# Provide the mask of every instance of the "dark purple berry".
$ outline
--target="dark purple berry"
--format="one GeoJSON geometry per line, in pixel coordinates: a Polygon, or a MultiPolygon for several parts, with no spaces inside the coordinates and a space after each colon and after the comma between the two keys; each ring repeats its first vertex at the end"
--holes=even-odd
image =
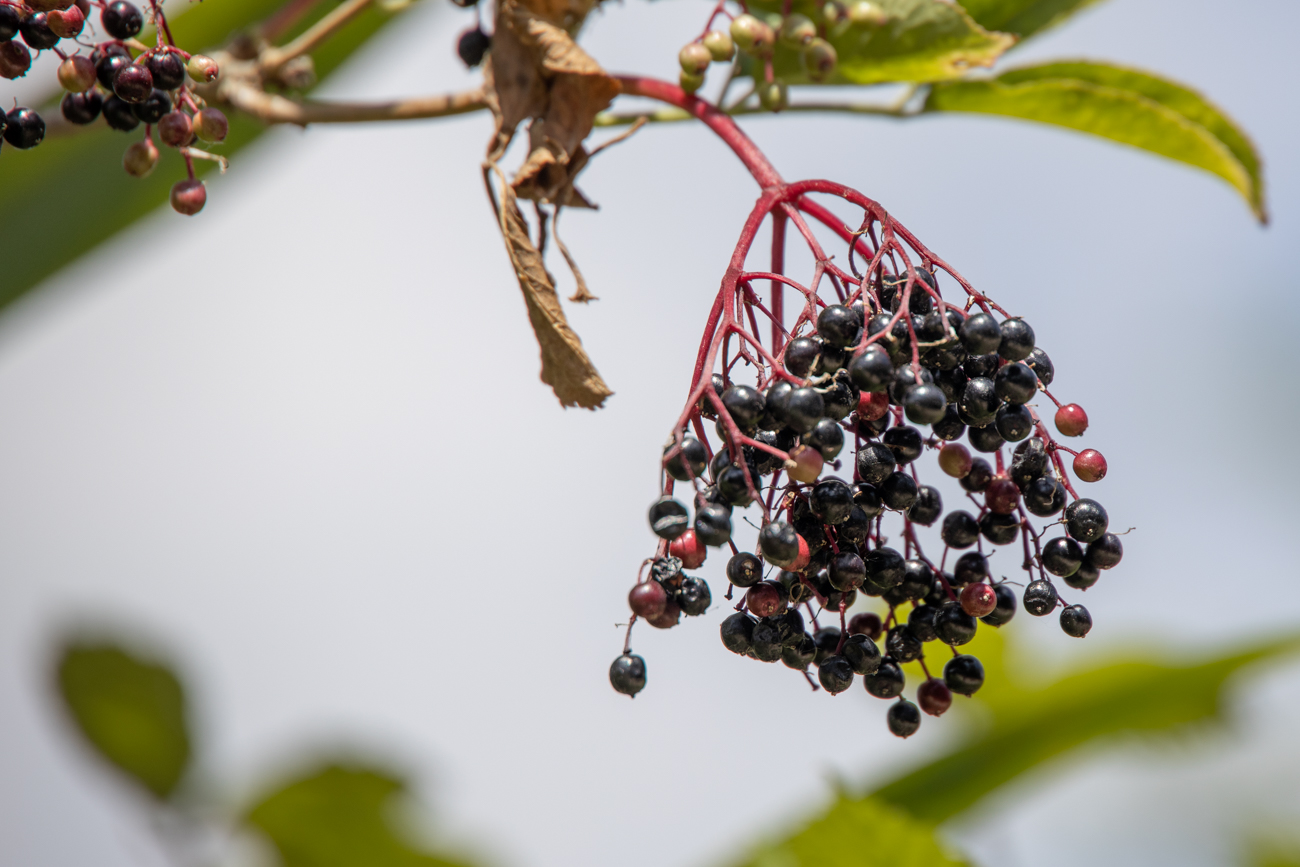
{"type": "Polygon", "coordinates": [[[1026,611],[1033,616],[1043,616],[1055,609],[1058,601],[1057,592],[1050,582],[1044,579],[1038,579],[1030,583],[1027,587],[1024,594],[1024,606],[1026,611]]]}
{"type": "Polygon", "coordinates": [[[865,541],[869,535],[871,522],[866,513],[861,507],[855,504],[850,510],[849,515],[844,522],[837,526],[837,532],[840,539],[851,544],[859,544],[865,541]]]}
{"type": "Polygon", "coordinates": [[[983,666],[976,657],[963,654],[954,657],[944,665],[944,682],[952,692],[968,696],[972,695],[982,687],[985,676],[983,666]]]}
{"type": "Polygon", "coordinates": [[[23,41],[34,50],[43,50],[52,48],[60,42],[60,37],[50,29],[46,13],[40,12],[28,16],[20,26],[20,31],[23,41]]]}
{"type": "Polygon", "coordinates": [[[853,506],[853,492],[845,482],[834,478],[827,478],[817,483],[811,491],[809,502],[812,512],[825,524],[838,525],[848,518],[850,511],[853,506]]]}
{"type": "Polygon", "coordinates": [[[114,95],[107,98],[103,101],[102,113],[109,126],[118,131],[128,132],[134,129],[139,125],[140,121],[132,110],[132,106],[114,95]]]}
{"type": "Polygon", "coordinates": [[[966,426],[961,419],[957,409],[953,403],[949,403],[946,407],[943,417],[931,425],[931,429],[935,436],[942,440],[950,442],[959,438],[966,432],[966,426]]]}
{"type": "Polygon", "coordinates": [[[1035,421],[1029,409],[1022,405],[1008,404],[1003,406],[998,410],[994,425],[999,435],[1008,442],[1018,442],[1025,439],[1033,430],[1035,421]]]}
{"type": "Polygon", "coordinates": [[[896,471],[882,481],[878,487],[882,500],[888,508],[903,511],[910,509],[917,501],[919,494],[919,489],[914,479],[907,473],[900,471],[896,471]]]}
{"type": "Polygon", "coordinates": [[[143,16],[140,9],[125,0],[115,0],[104,7],[101,16],[101,21],[106,32],[116,39],[123,40],[133,37],[140,33],[143,26],[143,16]]]}
{"type": "Polygon", "coordinates": [[[1025,362],[1035,373],[1043,387],[1049,387],[1054,377],[1054,367],[1049,356],[1040,348],[1035,347],[1025,362]]]}
{"type": "Polygon", "coordinates": [[[869,675],[864,675],[864,685],[868,693],[875,697],[885,699],[895,698],[901,694],[905,685],[905,679],[902,670],[894,660],[887,657],[881,660],[875,672],[869,675]]]}
{"type": "Polygon", "coordinates": [[[995,545],[1006,545],[1016,540],[1021,520],[1016,515],[1002,514],[988,512],[979,521],[981,534],[990,542],[995,545]]]}
{"type": "Polygon", "coordinates": [[[858,312],[848,307],[840,305],[831,305],[822,309],[817,318],[816,329],[823,341],[831,346],[844,347],[850,346],[855,340],[863,324],[858,312]]]}
{"type": "Polygon", "coordinates": [[[729,581],[737,587],[746,588],[752,586],[762,580],[763,564],[753,553],[742,552],[733,556],[728,562],[726,569],[726,575],[729,581]]]}
{"type": "Polygon", "coordinates": [[[780,564],[794,562],[799,554],[799,537],[794,528],[787,523],[778,521],[774,521],[763,527],[759,535],[760,549],[768,561],[780,564]]]}
{"type": "Polygon", "coordinates": [[[726,544],[731,537],[732,529],[729,509],[716,504],[698,505],[693,528],[698,539],[708,546],[716,547],[726,544]]]}
{"type": "Polygon", "coordinates": [[[861,557],[854,552],[845,550],[833,555],[828,571],[829,583],[837,590],[847,592],[861,586],[866,576],[866,567],[861,557]]]}
{"type": "Polygon", "coordinates": [[[781,659],[785,648],[782,642],[779,627],[772,620],[765,618],[755,624],[753,630],[751,638],[751,655],[760,661],[768,663],[773,663],[781,659]]]}
{"type": "Polygon", "coordinates": [[[0,42],[11,40],[19,32],[22,19],[16,8],[8,5],[0,5],[0,42]]]}
{"type": "Polygon", "coordinates": [[[1080,545],[1073,539],[1066,537],[1060,537],[1048,541],[1042,549],[1041,558],[1043,567],[1050,573],[1059,577],[1067,577],[1075,573],[1083,562],[1084,552],[1080,545]]]}
{"type": "Polygon", "coordinates": [[[903,404],[906,415],[910,421],[920,424],[932,424],[941,420],[944,416],[947,405],[946,397],[938,386],[930,384],[915,385],[908,390],[904,398],[903,404]]]}
{"type": "Polygon", "coordinates": [[[804,634],[794,646],[783,646],[781,660],[787,667],[801,671],[806,671],[807,667],[815,661],[816,651],[816,646],[811,636],[804,634]]]}
{"type": "Polygon", "coordinates": [[[908,617],[908,626],[914,635],[923,642],[929,642],[937,639],[938,635],[935,629],[935,617],[938,611],[937,607],[927,604],[914,607],[908,617]]]}
{"type": "Polygon", "coordinates": [[[921,714],[917,706],[911,702],[901,698],[891,706],[887,714],[887,722],[890,732],[900,738],[907,738],[914,734],[919,729],[921,722],[921,714]]]}
{"type": "Polygon", "coordinates": [[[961,421],[970,426],[981,426],[990,424],[995,420],[997,411],[1002,401],[997,393],[994,380],[982,377],[975,377],[968,381],[957,403],[958,414],[961,421]]]}
{"type": "Polygon", "coordinates": [[[961,607],[960,602],[948,601],[941,605],[934,619],[934,629],[939,640],[950,646],[961,646],[973,640],[977,630],[977,621],[961,607]]]}
{"type": "Polygon", "coordinates": [[[805,434],[811,432],[824,415],[825,405],[821,394],[811,387],[800,387],[792,391],[786,404],[786,423],[789,428],[801,434],[805,434]]]}
{"type": "Polygon", "coordinates": [[[975,450],[985,453],[996,453],[1005,442],[994,423],[981,427],[971,426],[968,430],[967,435],[968,441],[975,450]]]}
{"type": "Polygon", "coordinates": [[[896,626],[890,630],[886,639],[886,654],[897,661],[903,663],[910,662],[920,657],[923,651],[923,645],[921,639],[912,632],[908,625],[896,626]]]}
{"type": "Polygon", "coordinates": [[[908,517],[913,522],[925,526],[930,526],[937,520],[942,513],[943,508],[941,495],[937,489],[928,485],[921,485],[918,491],[916,499],[908,511],[908,517]]]}
{"type": "Polygon", "coordinates": [[[1060,623],[1064,632],[1072,637],[1082,638],[1092,629],[1092,619],[1090,614],[1084,606],[1076,604],[1064,608],[1060,615],[1060,623]]]}
{"type": "MultiPolygon", "coordinates": [[[[624,653],[615,659],[610,668],[609,673],[610,683],[617,692],[630,696],[634,696],[642,690],[646,683],[646,669],[644,659],[638,655],[624,653]]],[[[120,1],[113,6],[119,5],[120,1]]]]}
{"type": "MultiPolygon", "coordinates": [[[[860,507],[868,519],[878,516],[883,510],[883,501],[880,496],[878,488],[874,485],[864,481],[855,485],[853,498],[856,505],[860,507]]],[[[858,468],[861,469],[861,461],[858,468]]],[[[889,472],[883,475],[888,476],[889,472]]],[[[892,464],[890,464],[892,473],[892,464]]]]}
{"type": "Polygon", "coordinates": [[[923,454],[923,439],[916,428],[904,425],[889,429],[883,436],[881,441],[892,453],[897,464],[903,465],[913,462],[923,454]]]}
{"type": "Polygon", "coordinates": [[[899,552],[889,547],[880,547],[865,553],[863,557],[867,575],[863,588],[871,595],[877,595],[866,589],[866,585],[871,585],[881,591],[901,584],[905,574],[905,560],[899,552]]]}
{"type": "Polygon", "coordinates": [[[154,86],[167,91],[174,90],[182,85],[185,79],[185,63],[177,52],[167,51],[150,56],[147,62],[148,69],[153,77],[154,86]]]}
{"type": "Polygon", "coordinates": [[[953,569],[953,583],[958,586],[962,586],[974,583],[986,581],[990,576],[987,558],[975,550],[964,554],[959,557],[953,569]]]}
{"type": "MultiPolygon", "coordinates": [[[[121,99],[132,104],[142,103],[153,94],[153,80],[151,74],[146,66],[134,62],[121,67],[113,78],[113,92],[121,99]]],[[[161,118],[161,113],[158,118],[153,121],[142,119],[147,123],[155,122],[161,118]]]]}
{"type": "Polygon", "coordinates": [[[757,423],[764,413],[765,407],[765,401],[762,393],[749,386],[743,385],[734,385],[724,391],[721,397],[724,406],[737,424],[741,427],[748,427],[757,423]]]}
{"type": "Polygon", "coordinates": [[[132,59],[128,50],[123,46],[117,43],[108,43],[98,47],[92,52],[91,59],[95,65],[97,78],[100,84],[108,90],[112,92],[114,79],[120,70],[132,64],[132,59]]]}
{"type": "Polygon", "coordinates": [[[789,373],[800,378],[806,377],[811,370],[814,362],[821,351],[821,345],[811,337],[798,337],[786,344],[783,358],[784,366],[789,373]]]}
{"type": "Polygon", "coordinates": [[[1034,479],[1024,486],[1024,500],[1025,508],[1032,514],[1039,517],[1047,517],[1057,514],[1064,508],[1066,501],[1066,491],[1059,481],[1055,477],[1045,475],[1034,479]]]}
{"type": "Polygon", "coordinates": [[[817,423],[812,432],[803,436],[803,442],[818,450],[824,460],[834,460],[842,450],[845,442],[843,428],[832,418],[823,418],[817,423]]]}
{"type": "Polygon", "coordinates": [[[1063,578],[1066,584],[1074,589],[1085,590],[1094,585],[1099,580],[1100,571],[1097,567],[1085,560],[1074,573],[1063,578]]]}
{"type": "Polygon", "coordinates": [[[82,93],[67,93],[61,102],[61,111],[66,120],[71,123],[80,125],[89,124],[99,117],[103,106],[103,99],[98,91],[92,88],[82,93]]]}
{"type": "Polygon", "coordinates": [[[962,488],[969,493],[978,493],[986,491],[994,477],[993,467],[984,458],[973,458],[970,471],[958,481],[962,488]]]}
{"type": "Polygon", "coordinates": [[[1099,569],[1110,569],[1121,562],[1123,554],[1123,547],[1120,539],[1114,533],[1107,533],[1089,544],[1085,553],[1085,561],[1099,569]]]}
{"type": "Polygon", "coordinates": [[[992,586],[996,595],[996,606],[992,612],[980,618],[981,622],[994,627],[1001,627],[1012,620],[1017,610],[1017,601],[1015,591],[1008,585],[999,583],[992,586]]]}
{"type": "Polygon", "coordinates": [[[855,385],[864,392],[884,392],[893,379],[894,368],[887,352],[877,344],[872,344],[850,362],[848,369],[849,376],[855,385]]]}
{"type": "Polygon", "coordinates": [[[874,641],[868,634],[850,634],[846,639],[841,652],[843,656],[850,664],[855,673],[866,676],[876,673],[880,666],[882,658],[879,649],[874,641]]]}
{"type": "Polygon", "coordinates": [[[683,614],[690,616],[700,616],[707,611],[711,603],[711,592],[706,582],[702,579],[695,577],[688,576],[683,578],[682,584],[676,595],[676,601],[683,614]]]}
{"type": "Polygon", "coordinates": [[[24,107],[17,107],[7,112],[3,135],[4,140],[14,147],[20,149],[28,149],[40,144],[44,137],[46,129],[45,122],[34,110],[24,107]]]}

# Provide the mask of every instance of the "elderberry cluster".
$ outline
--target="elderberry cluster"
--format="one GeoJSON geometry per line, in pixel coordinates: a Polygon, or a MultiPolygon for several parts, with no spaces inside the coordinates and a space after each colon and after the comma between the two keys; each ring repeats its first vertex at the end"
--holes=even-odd
{"type": "MultiPolygon", "coordinates": [[[[128,133],[145,124],[144,138],[127,147],[123,160],[124,169],[135,178],[148,175],[160,159],[152,136],[154,125],[163,144],[180,150],[186,161],[189,176],[173,185],[170,198],[173,209],[188,216],[199,212],[206,202],[206,187],[194,177],[191,145],[197,140],[215,143],[225,140],[229,124],[221,110],[205,107],[186,79],[203,84],[217,79],[219,69],[210,57],[188,54],[161,38],[153,49],[136,41],[146,21],[141,9],[126,0],[103,3],[90,0],[0,0],[0,76],[9,79],[25,76],[32,63],[31,51],[54,50],[62,59],[56,76],[65,93],[60,106],[63,117],[74,125],[89,125],[101,116],[112,129],[128,133]],[[100,25],[109,39],[92,44],[78,41],[94,8],[98,6],[100,25]],[[72,54],[59,47],[63,39],[72,41],[72,54]],[[78,52],[89,47],[89,57],[78,52]]],[[[34,147],[44,139],[46,122],[31,108],[19,107],[9,112],[0,123],[6,141],[20,150],[34,147]]],[[[151,1],[152,14],[161,32],[167,29],[160,9],[151,1]]]]}
{"type": "MultiPolygon", "coordinates": [[[[702,566],[710,548],[729,547],[726,579],[745,596],[720,626],[722,645],[735,654],[801,671],[831,695],[847,690],[860,675],[870,696],[895,700],[888,712],[889,729],[904,738],[920,726],[921,711],[938,716],[950,706],[953,693],[971,696],[985,679],[980,660],[957,649],[974,639],[979,623],[999,628],[1012,620],[1020,603],[1036,618],[1056,612],[1065,634],[1083,638],[1093,625],[1087,608],[1062,601],[1052,578],[1083,591],[1122,558],[1123,547],[1100,503],[1076,496],[1061,454],[1072,454],[1074,477],[1091,483],[1105,476],[1106,460],[1094,449],[1075,453],[1055,441],[1033,407],[1054,380],[1054,365],[1023,318],[995,315],[978,295],[980,308],[964,312],[943,302],[934,273],[919,267],[863,281],[863,296],[853,303],[823,306],[815,317],[815,333],[789,336],[763,391],[716,373],[691,418],[697,437],[678,429],[664,449],[665,493],[648,510],[652,530],[662,540],[649,570],[628,594],[634,616],[663,629],[708,610],[712,597],[706,582],[685,572],[702,566]],[[939,488],[920,482],[920,458],[933,451],[940,469],[960,483],[962,501],[947,509],[939,488]],[[734,539],[734,511],[753,505],[764,514],[752,551],[741,550],[734,539]],[[926,671],[914,703],[903,698],[903,664],[915,661],[926,671]],[[939,677],[926,664],[930,649],[952,648],[939,677]],[[888,611],[850,613],[862,595],[881,599],[888,611]],[[999,573],[1013,562],[1028,575],[1022,590],[999,573]],[[714,419],[720,446],[712,449],[700,418],[714,419]],[[937,529],[940,545],[927,556],[920,537],[937,529]],[[672,488],[689,485],[694,515],[672,488]],[[850,478],[822,474],[828,464],[850,478]],[[848,446],[853,454],[846,468],[840,456],[848,446]],[[886,518],[902,525],[886,535],[886,518]],[[730,445],[743,440],[736,460],[730,445]]],[[[611,684],[631,696],[645,687],[645,663],[629,647],[610,667],[611,684]]],[[[1056,404],[1055,427],[1063,436],[1080,436],[1089,424],[1081,406],[1056,404]]]]}

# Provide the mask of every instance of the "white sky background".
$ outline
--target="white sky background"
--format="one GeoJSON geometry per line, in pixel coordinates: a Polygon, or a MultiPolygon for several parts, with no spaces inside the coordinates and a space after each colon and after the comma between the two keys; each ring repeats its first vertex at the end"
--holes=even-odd
{"type": "MultiPolygon", "coordinates": [[[[811,693],[795,673],[731,657],[715,637],[723,608],[666,633],[638,631],[633,645],[649,659],[650,687],[633,703],[611,693],[604,672],[620,647],[626,590],[653,543],[643,515],[654,494],[658,449],[683,399],[703,319],[756,189],[729,151],[698,126],[650,128],[599,158],[583,179],[600,213],[565,215],[565,236],[601,301],[569,315],[615,395],[604,412],[562,411],[537,377],[537,352],[477,172],[491,123],[482,115],[448,121],[272,133],[211,185],[207,210],[189,221],[164,210],[62,274],[0,325],[0,859],[7,864],[163,864],[121,789],[63,733],[42,685],[48,643],[60,625],[85,619],[140,630],[182,660],[195,691],[205,773],[233,798],[320,745],[350,744],[412,766],[441,826],[516,867],[705,865],[735,844],[816,804],[831,773],[855,780],[918,761],[943,744],[943,720],[904,744],[886,733],[883,706],[857,689],[835,701],[811,693]]],[[[1029,318],[1057,366],[1056,395],[1085,405],[1112,472],[1092,490],[1129,535],[1126,560],[1085,597],[1098,625],[1085,643],[1065,638],[1052,619],[1018,618],[1011,631],[1046,658],[1079,657],[1139,639],[1200,652],[1300,622],[1295,569],[1297,403],[1292,385],[1300,138],[1293,39],[1300,13],[1292,3],[1117,0],[1030,44],[1016,60],[1085,56],[1149,67],[1200,87],[1253,133],[1266,158],[1274,225],[1261,231],[1228,186],[1197,172],[1079,135],[996,119],[746,119],[743,124],[787,177],[830,176],[871,194],[1002,305],[1029,318]]],[[[1274,812],[1298,812],[1300,679],[1292,668],[1246,694],[1234,746],[1108,755],[1060,778],[1016,788],[958,837],[986,865],[1230,865],[1236,833],[1274,812]]],[[[414,94],[470,82],[452,54],[455,35],[472,18],[428,2],[365,52],[328,90],[338,98],[414,94]]],[[[609,67],[672,76],[677,48],[697,32],[706,4],[627,2],[595,16],[585,44],[609,67]]],[[[721,556],[701,570],[721,596],[721,556]]]]}

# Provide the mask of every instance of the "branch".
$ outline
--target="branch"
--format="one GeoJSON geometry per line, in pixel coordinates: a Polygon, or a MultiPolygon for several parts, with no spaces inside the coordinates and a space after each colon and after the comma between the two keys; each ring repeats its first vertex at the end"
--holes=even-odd
{"type": "MultiPolygon", "coordinates": [[[[816,102],[790,105],[781,112],[808,113],[844,113],[890,117],[903,119],[915,116],[921,112],[907,110],[897,107],[863,103],[816,102]]],[[[642,119],[652,123],[668,123],[693,119],[695,115],[673,108],[642,112],[627,112],[623,113],[605,112],[596,117],[595,125],[604,127],[626,125],[642,119]]],[[[731,116],[737,116],[773,113],[763,108],[740,107],[726,112],[731,116]]]]}
{"type": "Polygon", "coordinates": [[[346,0],[286,46],[266,49],[261,56],[259,66],[264,76],[272,74],[289,61],[313,50],[372,4],[373,0],[346,0]]]}
{"type": "Polygon", "coordinates": [[[435,95],[388,102],[362,103],[299,101],[265,92],[249,84],[232,81],[222,85],[218,92],[219,98],[234,107],[267,123],[288,123],[303,126],[314,123],[340,123],[401,120],[444,117],[486,109],[486,96],[482,88],[458,93],[435,95]]]}

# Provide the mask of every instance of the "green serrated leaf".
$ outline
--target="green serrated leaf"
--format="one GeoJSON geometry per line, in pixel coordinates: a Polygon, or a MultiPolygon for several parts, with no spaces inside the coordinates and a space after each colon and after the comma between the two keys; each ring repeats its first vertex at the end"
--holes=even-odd
{"type": "Polygon", "coordinates": [[[876,799],[852,799],[839,796],[825,812],[788,837],[765,845],[744,863],[743,867],[960,867],[966,863],[948,855],[936,839],[933,826],[910,816],[906,812],[876,799]]]}
{"type": "MultiPolygon", "coordinates": [[[[822,84],[873,84],[889,82],[931,82],[957,78],[974,68],[990,66],[1016,41],[1010,34],[990,32],[979,25],[959,6],[942,0],[878,0],[877,4],[889,18],[883,25],[840,25],[825,35],[839,55],[834,77],[822,84]]],[[[774,68],[777,75],[789,83],[809,83],[799,51],[780,46],[774,57],[774,68]]],[[[793,5],[794,10],[819,20],[821,4],[810,0],[801,0],[793,5]]],[[[779,12],[782,4],[773,0],[750,6],[779,12]]]]}
{"type": "Polygon", "coordinates": [[[975,21],[985,28],[1015,34],[1023,39],[1055,25],[1081,10],[1100,1],[1098,0],[958,0],[975,21]]]}
{"type": "Polygon", "coordinates": [[[180,681],[165,665],[136,657],[119,646],[101,643],[74,643],[63,649],[57,664],[57,688],[74,723],[99,754],[159,798],[166,798],[174,792],[189,763],[191,751],[183,689],[180,681]]]}
{"type": "Polygon", "coordinates": [[[1055,63],[1013,70],[992,79],[934,84],[923,109],[928,112],[967,112],[995,114],[1071,128],[1148,151],[1207,171],[1227,181],[1245,198],[1260,222],[1267,222],[1260,158],[1246,134],[1221,111],[1194,90],[1151,74],[1110,65],[1078,61],[1055,63]]]}
{"type": "MultiPolygon", "coordinates": [[[[145,215],[167,204],[170,186],[185,175],[183,162],[173,149],[161,147],[162,157],[150,177],[134,179],[122,170],[122,156],[128,144],[140,136],[112,131],[100,121],[83,131],[47,140],[29,152],[7,150],[0,162],[0,234],[7,252],[0,273],[0,310],[17,300],[48,276],[145,215]]],[[[233,32],[253,26],[279,7],[284,0],[222,0],[192,4],[171,23],[176,42],[190,50],[209,49],[224,43],[233,32]]],[[[323,78],[372,36],[390,16],[372,7],[313,53],[317,74],[323,78]]],[[[207,148],[229,158],[261,135],[265,126],[243,115],[231,115],[230,133],[224,144],[207,148]]],[[[298,31],[330,10],[327,2],[299,24],[298,31]]],[[[195,167],[202,174],[211,172],[213,164],[198,160],[195,167]]],[[[176,220],[190,220],[199,230],[203,215],[187,218],[175,215],[176,220]]],[[[42,110],[57,113],[57,105],[42,110]]]]}
{"type": "Polygon", "coordinates": [[[1128,732],[1168,732],[1221,717],[1224,683],[1242,668],[1253,663],[1300,652],[1300,635],[1293,635],[1208,661],[1186,666],[1128,661],[1113,663],[1066,676],[1041,689],[1011,688],[976,695],[991,718],[991,725],[950,754],[878,788],[871,796],[905,810],[918,819],[939,823],[971,807],[985,795],[1032,768],[1098,738],[1128,732]]]}
{"type": "Polygon", "coordinates": [[[406,783],[387,772],[361,766],[331,763],[311,772],[270,793],[247,812],[246,822],[266,836],[278,851],[283,867],[458,867],[460,862],[446,860],[422,850],[406,838],[394,821],[394,811],[406,795],[406,783]]]}

